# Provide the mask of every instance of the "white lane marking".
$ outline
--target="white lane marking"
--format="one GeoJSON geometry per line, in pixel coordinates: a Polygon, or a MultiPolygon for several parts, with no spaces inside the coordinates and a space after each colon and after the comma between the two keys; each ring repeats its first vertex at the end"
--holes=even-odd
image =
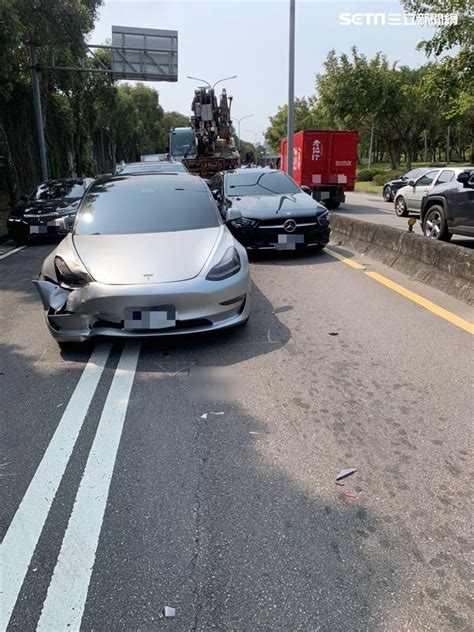
{"type": "Polygon", "coordinates": [[[0,256],[0,260],[8,257],[26,248],[28,246],[22,246],[18,247],[8,251],[0,256]]]}
{"type": "Polygon", "coordinates": [[[114,467],[140,351],[140,342],[127,343],[124,348],[108,394],[71,514],[37,628],[37,632],[68,631],[79,631],[92,572],[114,467]]]}
{"type": "Polygon", "coordinates": [[[94,350],[80,378],[42,459],[15,514],[1,545],[2,585],[0,616],[0,628],[2,632],[6,629],[47,517],[97,387],[111,349],[112,345],[102,345],[94,350]]]}

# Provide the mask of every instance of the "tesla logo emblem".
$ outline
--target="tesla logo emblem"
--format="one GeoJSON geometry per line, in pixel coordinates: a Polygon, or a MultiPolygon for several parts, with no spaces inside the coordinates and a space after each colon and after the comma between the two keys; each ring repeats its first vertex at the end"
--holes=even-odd
{"type": "Polygon", "coordinates": [[[293,219],[289,219],[285,221],[283,225],[284,228],[287,233],[291,233],[295,230],[297,225],[295,220],[293,219]]]}
{"type": "Polygon", "coordinates": [[[148,274],[143,274],[144,277],[148,279],[149,279],[153,276],[155,276],[151,273],[146,273],[148,274]]]}

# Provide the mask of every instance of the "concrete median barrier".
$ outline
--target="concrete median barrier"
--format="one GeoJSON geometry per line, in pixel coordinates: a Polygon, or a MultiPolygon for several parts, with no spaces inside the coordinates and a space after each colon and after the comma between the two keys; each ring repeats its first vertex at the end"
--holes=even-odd
{"type": "Polygon", "coordinates": [[[352,249],[356,252],[367,255],[407,274],[411,277],[470,304],[474,303],[474,250],[455,245],[434,240],[392,227],[358,220],[332,213],[331,222],[332,229],[331,243],[352,249]]]}

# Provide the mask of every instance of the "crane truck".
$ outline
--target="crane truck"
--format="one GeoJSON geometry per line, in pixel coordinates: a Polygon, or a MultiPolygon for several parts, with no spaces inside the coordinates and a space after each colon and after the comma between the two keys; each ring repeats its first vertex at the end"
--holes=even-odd
{"type": "Polygon", "coordinates": [[[230,115],[232,97],[227,95],[226,90],[223,89],[218,102],[213,87],[207,86],[196,89],[191,107],[193,114],[190,119],[190,126],[171,128],[169,142],[169,154],[171,159],[182,162],[190,172],[207,179],[211,178],[217,172],[237,168],[240,163],[239,153],[235,147],[232,135],[232,122],[230,115]]]}

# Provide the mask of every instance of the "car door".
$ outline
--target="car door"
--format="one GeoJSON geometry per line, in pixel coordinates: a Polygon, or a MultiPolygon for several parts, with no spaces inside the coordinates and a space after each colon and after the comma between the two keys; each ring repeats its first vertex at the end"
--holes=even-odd
{"type": "Polygon", "coordinates": [[[408,188],[408,190],[405,196],[405,200],[408,211],[420,213],[421,202],[422,198],[427,194],[433,185],[433,183],[441,171],[436,169],[428,172],[416,180],[414,186],[408,188]]]}
{"type": "Polygon", "coordinates": [[[449,230],[455,234],[459,234],[474,237],[474,177],[471,185],[464,186],[460,184],[456,187],[446,192],[447,208],[447,218],[449,230]]]}

